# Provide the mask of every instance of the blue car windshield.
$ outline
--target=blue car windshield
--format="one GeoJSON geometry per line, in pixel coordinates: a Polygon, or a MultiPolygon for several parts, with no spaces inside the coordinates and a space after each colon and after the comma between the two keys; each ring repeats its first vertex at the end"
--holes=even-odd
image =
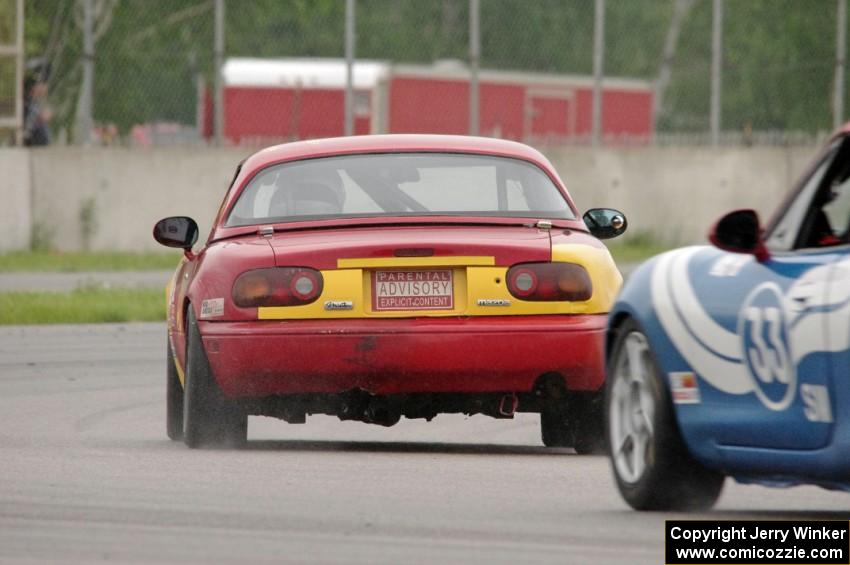
{"type": "Polygon", "coordinates": [[[310,159],[270,166],[255,176],[243,190],[224,225],[228,227],[318,219],[358,217],[447,215],[458,216],[521,217],[555,219],[576,219],[567,199],[550,178],[538,167],[525,161],[511,158],[466,154],[430,153],[397,153],[393,154],[369,154],[310,159]]]}

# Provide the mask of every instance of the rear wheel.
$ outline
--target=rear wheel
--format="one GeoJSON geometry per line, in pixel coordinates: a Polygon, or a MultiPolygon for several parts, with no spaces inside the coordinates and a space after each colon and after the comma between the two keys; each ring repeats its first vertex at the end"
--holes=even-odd
{"type": "Polygon", "coordinates": [[[720,494],[725,476],[703,466],[690,455],[680,435],[668,390],[659,373],[651,352],[647,338],[633,320],[628,320],[620,328],[609,360],[606,396],[608,435],[612,467],[620,493],[629,505],[638,510],[703,510],[713,506],[720,494]]]}
{"type": "Polygon", "coordinates": [[[578,454],[601,454],[605,452],[605,441],[602,393],[576,393],[572,399],[570,412],[572,420],[573,436],[573,447],[578,454]]]}
{"type": "Polygon", "coordinates": [[[560,404],[545,407],[540,413],[541,437],[543,444],[547,447],[572,447],[573,442],[572,431],[566,409],[560,404]]]}
{"type": "Polygon", "coordinates": [[[212,374],[194,314],[190,308],[187,317],[187,348],[185,378],[185,399],[183,432],[186,445],[190,447],[237,447],[245,443],[247,436],[247,414],[234,403],[226,398],[219,388],[212,374]]]}
{"type": "Polygon", "coordinates": [[[578,454],[597,454],[604,453],[604,425],[601,409],[601,402],[598,394],[573,393],[544,408],[540,413],[541,431],[541,439],[546,447],[573,447],[578,454]]]}
{"type": "Polygon", "coordinates": [[[166,414],[167,434],[170,439],[177,442],[183,438],[183,424],[184,394],[183,387],[179,379],[170,339],[167,339],[167,355],[166,414]]]}

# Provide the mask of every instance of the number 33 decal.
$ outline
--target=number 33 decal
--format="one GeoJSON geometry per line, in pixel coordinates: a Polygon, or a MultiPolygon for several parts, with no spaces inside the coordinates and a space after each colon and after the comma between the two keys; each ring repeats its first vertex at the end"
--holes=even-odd
{"type": "Polygon", "coordinates": [[[739,316],[738,328],[744,361],[749,370],[755,393],[761,402],[771,410],[783,410],[789,407],[795,397],[796,379],[796,372],[789,349],[781,289],[773,283],[765,283],[754,290],[747,298],[739,316]]]}
{"type": "Polygon", "coordinates": [[[789,356],[781,335],[782,329],[782,317],[779,309],[775,307],[762,308],[751,306],[744,311],[745,318],[749,323],[750,332],[749,339],[752,345],[746,351],[747,358],[752,371],[763,384],[770,384],[775,380],[783,384],[789,384],[791,378],[789,356]],[[768,342],[764,339],[766,333],[768,342]]]}

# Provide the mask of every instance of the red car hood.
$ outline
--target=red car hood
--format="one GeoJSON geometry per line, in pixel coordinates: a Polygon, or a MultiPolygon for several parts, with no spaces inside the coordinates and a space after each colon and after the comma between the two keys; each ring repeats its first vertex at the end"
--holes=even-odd
{"type": "Polygon", "coordinates": [[[423,256],[481,256],[494,257],[496,265],[508,266],[520,262],[551,260],[551,243],[548,231],[529,227],[513,226],[382,226],[363,228],[328,229],[276,233],[268,240],[274,250],[276,265],[281,266],[304,266],[319,269],[335,269],[339,259],[423,256]]]}

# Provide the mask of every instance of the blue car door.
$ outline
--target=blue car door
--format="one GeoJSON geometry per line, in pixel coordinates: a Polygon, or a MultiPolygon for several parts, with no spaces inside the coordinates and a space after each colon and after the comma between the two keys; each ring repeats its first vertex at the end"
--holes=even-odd
{"type": "MultiPolygon", "coordinates": [[[[747,393],[728,396],[714,406],[716,416],[713,435],[719,444],[784,449],[813,449],[827,445],[832,431],[835,411],[833,374],[837,368],[847,368],[850,354],[850,255],[847,243],[850,237],[850,143],[840,140],[833,144],[792,197],[781,208],[773,223],[768,227],[766,242],[771,256],[763,262],[739,260],[737,268],[724,270],[729,275],[730,291],[717,293],[726,285],[717,281],[713,294],[738,340],[742,371],[749,379],[747,393]]],[[[723,278],[724,271],[716,266],[735,261],[725,254],[714,265],[714,275],[723,278]]]]}

